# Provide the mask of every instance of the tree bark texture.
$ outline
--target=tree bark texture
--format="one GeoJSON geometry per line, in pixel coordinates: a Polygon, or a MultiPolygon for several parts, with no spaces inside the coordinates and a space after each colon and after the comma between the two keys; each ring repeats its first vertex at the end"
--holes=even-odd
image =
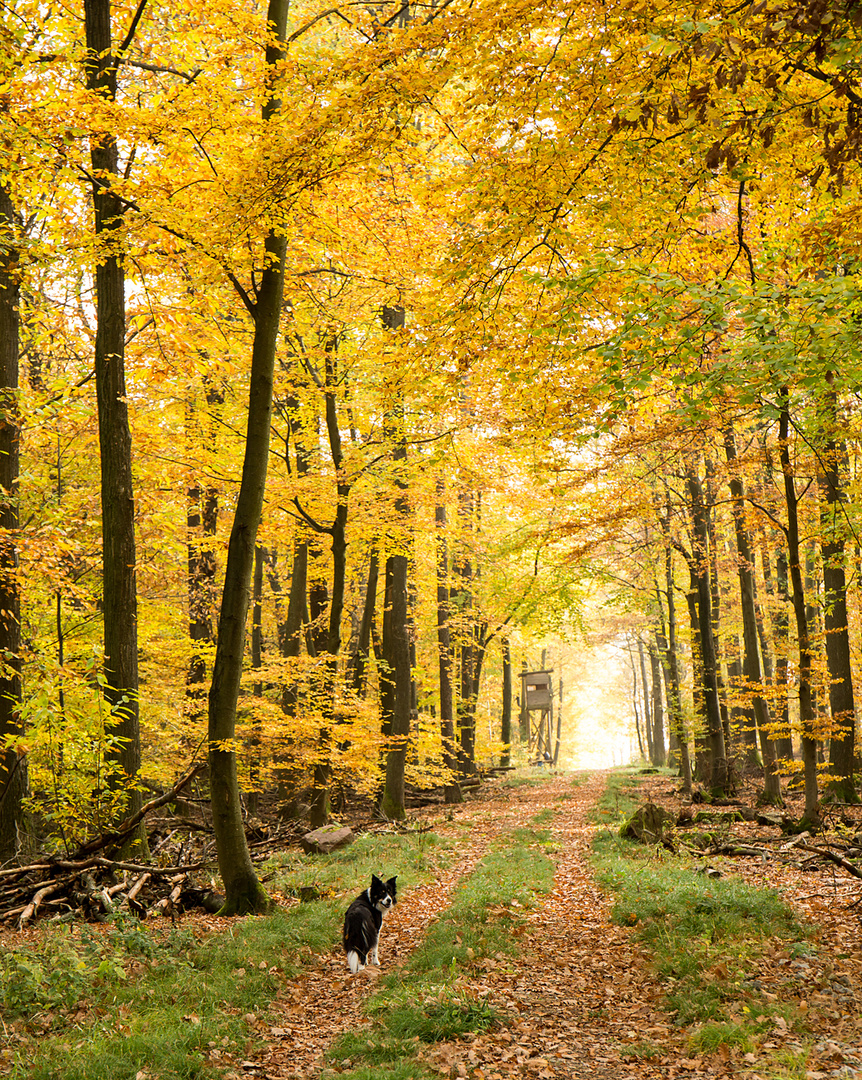
{"type": "Polygon", "coordinates": [[[732,501],[732,510],[736,540],[738,575],[743,628],[743,674],[750,699],[764,763],[765,800],[778,805],[782,800],[775,745],[770,733],[770,718],[768,705],[763,692],[764,678],[759,655],[754,570],[754,556],[745,520],[745,489],[738,467],[735,439],[732,427],[727,423],[723,435],[726,458],[731,471],[729,483],[732,501]]]}
{"type": "Polygon", "coordinates": [[[845,566],[846,496],[842,473],[846,468],[847,454],[846,443],[839,436],[838,406],[833,373],[827,375],[827,394],[822,410],[823,444],[820,454],[821,469],[818,479],[821,492],[821,545],[824,591],[824,625],[829,687],[829,697],[833,726],[830,742],[830,793],[840,801],[851,802],[857,799],[853,778],[855,749],[855,710],[848,622],[845,566]]]}
{"type": "Polygon", "coordinates": [[[333,572],[328,625],[323,646],[327,657],[323,670],[324,683],[321,696],[323,704],[323,723],[318,736],[318,750],[315,764],[310,819],[311,828],[318,828],[327,823],[329,816],[329,790],[331,775],[331,727],[334,720],[335,685],[341,642],[341,629],[346,581],[347,524],[350,487],[342,472],[343,456],[335,390],[337,383],[335,343],[333,339],[326,355],[325,401],[326,425],[336,483],[337,506],[332,525],[324,530],[331,536],[331,545],[333,572]]]}
{"type": "Polygon", "coordinates": [[[357,696],[363,699],[367,696],[368,684],[368,667],[371,654],[371,646],[379,579],[379,553],[375,545],[371,551],[369,557],[369,565],[361,619],[355,649],[350,658],[348,668],[349,682],[357,696]]]}
{"type": "MultiPolygon", "coordinates": [[[[383,667],[380,678],[380,702],[383,725],[388,741],[385,759],[384,788],[380,805],[382,815],[393,820],[405,817],[405,786],[404,777],[410,729],[412,689],[411,655],[409,630],[408,585],[409,562],[403,538],[397,549],[388,555],[385,566],[383,635],[383,667]]],[[[390,436],[393,440],[393,460],[397,467],[407,461],[407,449],[403,431],[403,403],[399,398],[395,403],[388,425],[390,436]]],[[[405,326],[405,313],[402,307],[384,307],[383,312],[384,326],[391,331],[399,331],[405,326]]],[[[406,525],[409,513],[405,481],[396,475],[396,482],[399,492],[395,507],[397,517],[406,525]]]]}
{"type": "Polygon", "coordinates": [[[664,711],[662,699],[662,672],[656,632],[654,628],[653,635],[653,640],[650,644],[649,649],[652,689],[652,723],[653,763],[659,767],[664,767],[666,763],[666,748],[664,734],[664,711]]]}
{"type": "Polygon", "coordinates": [[[436,539],[437,627],[440,716],[440,725],[444,764],[453,778],[444,786],[444,799],[447,804],[457,804],[464,800],[457,778],[458,760],[455,731],[452,643],[450,628],[451,605],[449,591],[449,564],[447,530],[448,523],[445,501],[445,487],[442,477],[438,477],[436,492],[435,519],[436,539]]]}
{"type": "Polygon", "coordinates": [[[509,766],[511,759],[512,723],[512,665],[509,639],[504,636],[501,641],[502,679],[501,737],[504,748],[501,758],[501,766],[509,766]]]}
{"type": "Polygon", "coordinates": [[[652,694],[646,667],[644,641],[639,637],[637,642],[638,646],[639,666],[641,678],[642,704],[643,720],[648,759],[651,764],[656,765],[655,756],[653,734],[652,709],[652,694]]]}
{"type": "MultiPolygon", "coordinates": [[[[213,821],[220,870],[226,895],[221,914],[230,915],[265,910],[272,905],[258,880],[250,856],[243,825],[235,749],[236,713],[244,655],[250,587],[257,533],[262,514],[269,453],[275,359],[283,295],[286,237],[273,229],[266,237],[264,259],[254,311],[254,325],[246,439],[242,475],[229,542],[212,681],[209,696],[209,757],[213,821]]],[[[270,0],[267,22],[277,38],[266,47],[266,67],[271,75],[282,60],[289,0],[270,0]]],[[[264,105],[264,120],[273,117],[281,105],[272,95],[264,105]]]]}
{"type": "MultiPolygon", "coordinates": [[[[206,713],[206,680],[208,671],[207,656],[215,645],[214,620],[217,599],[215,541],[218,519],[218,489],[212,484],[203,481],[198,474],[190,479],[187,497],[188,599],[191,653],[186,681],[187,715],[194,724],[203,723],[206,713]]],[[[209,379],[205,379],[207,409],[203,416],[198,402],[192,401],[187,408],[186,423],[187,438],[190,452],[205,450],[213,454],[216,449],[216,427],[211,411],[224,402],[224,390],[215,387],[209,379]]]]}
{"type": "MultiPolygon", "coordinates": [[[[674,547],[671,540],[670,529],[671,512],[669,491],[665,491],[665,507],[660,516],[661,529],[665,539],[664,593],[667,605],[667,637],[658,645],[665,651],[664,669],[671,741],[679,755],[679,766],[683,784],[683,793],[690,794],[692,786],[692,772],[688,733],[686,729],[682,707],[678,653],[678,625],[676,611],[674,563],[673,558],[674,547]]],[[[660,590],[656,584],[657,601],[660,613],[662,609],[660,590]]],[[[662,636],[664,632],[662,617],[660,624],[662,636]]]]}
{"type": "MultiPolygon", "coordinates": [[[[142,793],[136,785],[141,763],[139,728],[136,559],[131,436],[126,398],[125,367],[125,275],[122,251],[123,205],[111,184],[118,175],[118,145],[113,135],[105,134],[92,138],[93,198],[95,231],[101,250],[95,270],[96,302],[95,367],[101,474],[105,699],[110,711],[111,748],[106,757],[115,766],[108,783],[127,792],[118,816],[127,818],[142,806],[142,793]]],[[[117,93],[117,58],[113,53],[110,0],[85,0],[84,8],[87,49],[86,73],[88,89],[95,95],[114,101],[117,93]]],[[[146,844],[142,828],[130,843],[146,844]]]]}
{"type": "Polygon", "coordinates": [[[710,776],[705,779],[714,795],[725,795],[729,790],[729,780],[724,733],[719,704],[709,576],[708,528],[702,486],[692,464],[687,467],[685,477],[688,494],[694,544],[690,565],[691,587],[696,599],[702,668],[703,696],[710,760],[710,776]]]}
{"type": "Polygon", "coordinates": [[[817,774],[814,702],[812,688],[812,660],[802,574],[799,530],[798,499],[790,453],[789,429],[790,425],[789,390],[782,387],[781,396],[782,406],[779,418],[779,448],[788,520],[787,529],[787,556],[799,651],[798,688],[805,798],[804,822],[811,824],[819,823],[819,800],[817,774]]]}
{"type": "Polygon", "coordinates": [[[19,254],[15,239],[18,227],[18,216],[8,190],[0,184],[0,658],[0,743],[3,747],[0,763],[0,863],[28,856],[32,844],[29,817],[24,808],[24,800],[29,793],[27,753],[15,743],[24,734],[21,716],[20,595],[18,575],[19,483],[19,347],[20,327],[19,304],[19,254]]]}

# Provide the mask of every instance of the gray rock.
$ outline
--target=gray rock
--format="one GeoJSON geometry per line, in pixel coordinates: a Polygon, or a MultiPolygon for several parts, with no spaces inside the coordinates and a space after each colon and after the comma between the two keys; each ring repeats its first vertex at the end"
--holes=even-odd
{"type": "Polygon", "coordinates": [[[327,825],[306,834],[301,839],[301,846],[306,853],[313,854],[328,854],[338,848],[345,846],[353,841],[354,835],[351,829],[345,826],[327,825]]]}

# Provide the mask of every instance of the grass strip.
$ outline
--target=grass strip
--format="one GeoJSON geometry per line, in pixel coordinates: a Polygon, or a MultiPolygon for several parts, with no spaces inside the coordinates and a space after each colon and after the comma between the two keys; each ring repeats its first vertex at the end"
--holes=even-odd
{"type": "Polygon", "coordinates": [[[808,932],[775,889],[753,888],[732,875],[714,878],[701,873],[690,858],[621,838],[618,826],[639,804],[632,789],[642,779],[635,772],[614,772],[595,814],[598,822],[607,826],[596,834],[592,854],[597,880],[614,895],[612,918],[616,923],[635,927],[635,937],[649,949],[657,973],[667,989],[667,1007],[680,1025],[690,1027],[689,1048],[692,1053],[713,1053],[726,1046],[748,1054],[777,1026],[806,1035],[805,1013],[794,1004],[792,980],[777,980],[775,959],[787,960],[813,952],[808,932]],[[768,977],[768,991],[760,980],[758,972],[768,977]]]}
{"type": "Polygon", "coordinates": [[[293,851],[282,854],[272,865],[271,890],[290,894],[312,885],[324,898],[266,916],[233,921],[225,930],[200,941],[182,925],[164,931],[164,922],[142,922],[122,914],[98,932],[87,926],[46,925],[38,942],[0,955],[0,1003],[4,1033],[0,1047],[0,1072],[16,1080],[133,1080],[140,1075],[165,1080],[215,1080],[239,1057],[250,1056],[280,982],[300,972],[313,957],[332,948],[338,939],[345,897],[366,887],[372,873],[394,867],[404,888],[429,879],[449,854],[438,837],[425,833],[378,833],[361,835],[351,846],[327,856],[310,857],[293,851]]]}
{"type": "Polygon", "coordinates": [[[554,865],[545,852],[553,846],[548,830],[535,825],[508,833],[477,865],[471,875],[454,891],[449,907],[431,924],[423,941],[398,971],[384,978],[366,1006],[371,1022],[367,1028],[345,1034],[330,1048],[330,1061],[337,1064],[327,1076],[337,1075],[355,1080],[378,1080],[381,1074],[396,1080],[422,1080],[433,1075],[421,1061],[422,1046],[485,1030],[500,1019],[484,998],[471,989],[471,977],[489,957],[498,960],[518,952],[518,936],[529,914],[553,886],[554,865]]]}

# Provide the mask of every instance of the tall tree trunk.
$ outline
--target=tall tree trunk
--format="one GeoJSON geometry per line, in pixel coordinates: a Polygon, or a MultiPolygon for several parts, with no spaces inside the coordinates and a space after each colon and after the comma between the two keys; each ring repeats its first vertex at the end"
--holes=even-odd
{"type": "Polygon", "coordinates": [[[701,783],[709,785],[711,773],[711,756],[708,737],[709,720],[707,716],[703,658],[701,644],[701,627],[698,609],[698,597],[694,573],[690,570],[691,585],[685,596],[689,617],[692,665],[693,672],[692,681],[693,712],[696,719],[694,727],[694,776],[701,783]]]}
{"type": "MultiPolygon", "coordinates": [[[[380,804],[381,814],[390,819],[402,819],[405,815],[405,782],[404,777],[410,728],[410,713],[412,690],[412,678],[408,624],[408,556],[403,538],[399,550],[389,555],[386,561],[383,633],[383,648],[385,671],[381,673],[381,711],[389,742],[386,754],[384,788],[380,804]]],[[[393,459],[398,467],[408,459],[403,427],[403,402],[399,399],[396,403],[389,430],[394,440],[393,459]]],[[[384,307],[383,312],[384,326],[393,332],[404,328],[405,313],[402,307],[384,307]]],[[[405,481],[397,476],[396,481],[399,492],[395,507],[397,516],[406,529],[409,512],[405,481]]]]}
{"type": "Polygon", "coordinates": [[[821,511],[821,543],[824,589],[824,626],[829,685],[829,697],[833,728],[830,744],[830,795],[840,801],[853,802],[857,798],[853,779],[855,748],[855,714],[845,572],[846,492],[842,477],[847,461],[846,445],[839,433],[838,405],[833,372],[827,374],[827,391],[822,409],[824,442],[820,459],[821,467],[818,479],[824,504],[821,511]]]}
{"type": "Polygon", "coordinates": [[[741,755],[747,767],[754,771],[761,772],[761,757],[758,745],[759,727],[751,700],[747,690],[748,684],[744,674],[744,648],[741,644],[737,635],[733,635],[728,651],[729,657],[727,664],[727,682],[731,697],[730,716],[731,731],[735,742],[735,752],[741,755]]]}
{"type": "MultiPolygon", "coordinates": [[[[258,543],[255,547],[252,593],[251,666],[254,673],[252,711],[256,710],[258,704],[262,702],[264,689],[261,673],[263,662],[263,582],[266,553],[258,543]]],[[[256,814],[260,795],[259,785],[260,765],[258,757],[260,742],[260,719],[254,715],[252,723],[252,733],[248,743],[249,755],[249,785],[247,793],[247,805],[249,813],[256,814]]]]}
{"type": "Polygon", "coordinates": [[[458,759],[455,729],[452,648],[450,627],[449,564],[447,530],[447,516],[444,480],[438,476],[436,488],[435,522],[436,538],[437,616],[437,633],[439,664],[440,721],[443,761],[450,774],[450,780],[444,785],[444,799],[447,804],[457,804],[464,800],[458,779],[458,759]]]}
{"type": "Polygon", "coordinates": [[[803,590],[806,600],[805,606],[809,645],[811,650],[812,664],[811,695],[817,746],[817,758],[821,763],[825,760],[823,755],[824,739],[828,729],[827,704],[820,692],[818,680],[814,672],[815,659],[821,652],[819,644],[823,639],[823,625],[820,598],[820,580],[818,572],[814,537],[809,536],[805,545],[803,590]]]}
{"type": "Polygon", "coordinates": [[[338,659],[341,647],[341,630],[346,582],[346,532],[350,486],[343,473],[343,454],[336,399],[337,375],[337,340],[333,339],[327,344],[324,394],[327,432],[336,483],[336,509],[332,525],[318,530],[331,536],[332,572],[332,585],[328,625],[322,645],[326,655],[320,698],[323,703],[321,727],[318,734],[318,746],[315,764],[310,817],[312,828],[320,827],[329,820],[329,789],[331,778],[331,728],[335,718],[334,713],[338,659]]]}
{"type": "MultiPolygon", "coordinates": [[[[786,551],[780,549],[776,554],[775,577],[773,582],[770,556],[765,538],[761,538],[761,554],[763,571],[767,594],[778,602],[771,620],[774,649],[773,677],[772,684],[775,688],[775,748],[778,762],[795,760],[790,728],[789,707],[789,622],[788,609],[789,601],[786,551]]],[[[762,651],[765,659],[768,653],[765,643],[765,636],[761,631],[760,636],[762,651]]]]}
{"type": "Polygon", "coordinates": [[[708,785],[714,795],[727,795],[730,786],[723,727],[720,711],[716,670],[716,655],[714,646],[709,571],[708,529],[702,487],[693,466],[689,464],[686,468],[685,480],[688,493],[694,541],[694,548],[690,565],[692,589],[697,596],[697,611],[703,672],[704,705],[707,725],[706,735],[710,753],[710,774],[708,785]]]}
{"type": "Polygon", "coordinates": [[[501,720],[501,741],[504,747],[501,757],[501,765],[505,767],[510,765],[511,759],[512,723],[512,665],[509,638],[504,636],[501,641],[502,663],[502,697],[501,720]]]}
{"type": "Polygon", "coordinates": [[[780,804],[782,800],[775,745],[770,735],[770,718],[768,705],[763,692],[764,678],[759,655],[754,570],[754,556],[745,519],[745,490],[738,464],[733,428],[728,421],[724,428],[723,436],[726,457],[730,471],[730,486],[737,553],[738,573],[743,629],[743,675],[750,698],[764,763],[764,799],[771,804],[780,804]]]}
{"type": "Polygon", "coordinates": [[[355,650],[351,656],[348,666],[348,681],[357,696],[363,699],[367,696],[368,666],[371,654],[371,646],[377,598],[379,575],[379,553],[375,545],[370,552],[368,573],[364,598],[362,615],[355,650]]]}
{"type": "Polygon", "coordinates": [[[642,638],[638,637],[637,641],[641,679],[643,713],[644,731],[647,747],[648,759],[651,764],[656,765],[655,756],[651,702],[651,690],[646,668],[644,644],[642,638]]]}
{"type": "MultiPolygon", "coordinates": [[[[307,597],[306,587],[307,583],[308,549],[307,530],[305,526],[299,524],[295,534],[287,614],[281,637],[281,653],[286,658],[296,658],[300,657],[303,638],[303,629],[308,620],[307,597]]],[[[299,687],[295,674],[285,680],[282,693],[282,709],[286,716],[295,716],[299,692],[299,687]]]]}
{"type": "MultiPolygon", "coordinates": [[[[219,502],[218,489],[209,482],[202,482],[198,474],[190,480],[187,498],[188,598],[191,653],[186,680],[186,713],[193,724],[202,723],[205,717],[207,665],[206,656],[215,645],[214,618],[217,595],[215,545],[219,502]]],[[[224,390],[205,378],[207,412],[202,420],[198,402],[190,402],[187,411],[186,426],[190,450],[204,448],[212,454],[216,449],[216,423],[212,411],[224,402],[224,390]]]]}
{"type": "MultiPolygon", "coordinates": [[[[243,662],[249,594],[257,532],[261,518],[268,465],[275,358],[283,294],[286,236],[272,229],[265,238],[265,252],[253,314],[254,324],[246,442],[242,476],[230,535],[212,681],[209,697],[209,756],[213,821],[219,866],[227,897],[220,914],[228,915],[267,910],[272,904],[257,878],[244,833],[234,745],[238,696],[243,662]]],[[[263,108],[263,120],[271,120],[281,109],[272,84],[285,57],[284,44],[289,0],[270,0],[266,22],[276,36],[267,43],[265,59],[271,89],[263,108]]]]}
{"type": "Polygon", "coordinates": [[[0,184],[0,658],[0,747],[0,861],[4,864],[28,854],[32,846],[29,816],[25,809],[25,799],[29,793],[27,757],[23,745],[24,730],[21,717],[20,594],[18,574],[19,486],[19,349],[20,327],[19,304],[19,254],[16,242],[19,220],[7,188],[0,184]]]}
{"type": "Polygon", "coordinates": [[[530,723],[530,715],[526,705],[523,676],[528,670],[528,666],[526,660],[522,660],[521,677],[521,692],[519,700],[519,738],[522,745],[529,746],[531,736],[530,723]]]}
{"type": "Polygon", "coordinates": [[[642,733],[642,729],[640,717],[638,690],[638,676],[633,647],[630,639],[628,645],[628,650],[632,675],[632,688],[631,692],[632,708],[634,718],[640,758],[643,760],[648,760],[645,749],[642,733]]]}
{"type": "Polygon", "coordinates": [[[458,586],[452,590],[454,605],[458,615],[459,667],[460,673],[457,712],[460,772],[464,777],[471,775],[476,772],[475,749],[475,701],[473,697],[476,668],[476,639],[473,606],[474,567],[470,552],[468,539],[473,533],[475,508],[473,491],[461,489],[458,499],[458,513],[462,539],[453,567],[458,586]]]}
{"type": "Polygon", "coordinates": [[[652,719],[653,751],[654,764],[660,768],[666,765],[666,751],[664,735],[664,713],[662,699],[662,674],[658,640],[658,631],[653,627],[654,643],[650,643],[649,650],[652,686],[652,719]]]}
{"type": "Polygon", "coordinates": [[[712,646],[714,650],[715,681],[717,690],[729,779],[731,775],[731,736],[730,715],[723,672],[724,666],[722,651],[721,619],[722,615],[722,587],[718,564],[718,546],[716,534],[714,509],[716,494],[715,469],[712,460],[708,458],[705,465],[705,483],[703,491],[703,510],[707,540],[705,551],[708,568],[707,572],[710,592],[710,618],[712,630],[712,646]]]}
{"type": "MultiPolygon", "coordinates": [[[[680,774],[683,781],[682,792],[690,795],[692,787],[692,774],[688,736],[682,708],[678,655],[678,641],[675,590],[676,586],[673,559],[673,547],[670,528],[671,515],[669,490],[665,489],[665,507],[659,518],[665,541],[665,594],[667,605],[667,635],[665,649],[666,700],[668,704],[669,726],[675,735],[679,761],[680,774]]],[[[661,594],[656,584],[657,601],[661,613],[661,594]]]]}
{"type": "Polygon", "coordinates": [[[407,593],[408,589],[408,557],[404,554],[392,554],[387,557],[385,573],[383,635],[383,652],[385,667],[380,676],[380,703],[387,739],[384,789],[380,805],[381,813],[388,819],[402,819],[405,815],[405,797],[404,778],[410,723],[411,678],[409,644],[407,631],[408,621],[407,593]]]}
{"type": "MultiPolygon", "coordinates": [[[[101,474],[105,698],[110,711],[112,748],[106,756],[113,766],[110,785],[126,791],[116,816],[127,817],[142,806],[142,793],[137,782],[141,763],[137,630],[136,554],[130,431],[125,382],[125,275],[122,248],[123,205],[111,186],[118,173],[118,144],[114,135],[104,134],[92,139],[94,227],[103,254],[95,268],[96,302],[95,367],[101,474]]],[[[113,53],[110,0],[84,0],[87,59],[85,65],[88,90],[104,100],[116,101],[118,57],[113,53]]],[[[142,824],[125,846],[146,847],[146,834],[142,824]]]]}
{"type": "Polygon", "coordinates": [[[812,660],[802,575],[797,496],[789,446],[790,415],[788,387],[781,390],[781,410],[779,418],[779,448],[788,518],[787,533],[788,568],[792,587],[793,608],[796,622],[799,656],[799,705],[805,796],[804,824],[815,825],[819,823],[819,813],[814,706],[811,681],[812,675],[812,660]]]}
{"type": "MultiPolygon", "coordinates": [[[[309,526],[302,521],[297,524],[293,538],[291,575],[286,616],[279,628],[279,649],[282,657],[297,659],[301,654],[302,645],[310,618],[308,607],[309,526]]],[[[291,392],[274,404],[279,414],[286,422],[288,435],[283,459],[289,474],[291,470],[290,442],[293,442],[296,473],[299,477],[307,476],[311,467],[311,455],[306,442],[306,426],[302,418],[304,414],[297,393],[291,392]]],[[[300,693],[297,674],[293,672],[286,677],[282,689],[282,709],[285,716],[295,716],[300,693]]],[[[283,799],[286,793],[280,779],[280,794],[283,799]]]]}
{"type": "Polygon", "coordinates": [[[664,650],[665,661],[664,666],[666,690],[669,718],[669,729],[675,733],[675,746],[679,759],[679,767],[683,794],[690,794],[692,787],[692,774],[688,736],[683,713],[677,652],[678,647],[676,607],[674,592],[672,550],[669,546],[666,550],[666,588],[668,617],[667,622],[667,637],[664,641],[664,629],[658,646],[664,650]]]}

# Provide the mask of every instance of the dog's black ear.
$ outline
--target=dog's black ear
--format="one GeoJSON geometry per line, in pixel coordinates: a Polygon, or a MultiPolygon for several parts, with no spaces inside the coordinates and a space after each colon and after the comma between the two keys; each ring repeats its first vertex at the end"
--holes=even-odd
{"type": "Polygon", "coordinates": [[[396,888],[396,876],[391,877],[386,883],[387,888],[390,888],[394,892],[396,888]]]}
{"type": "Polygon", "coordinates": [[[372,873],[372,885],[376,884],[382,886],[383,884],[382,880],[378,878],[375,874],[372,873]]]}

